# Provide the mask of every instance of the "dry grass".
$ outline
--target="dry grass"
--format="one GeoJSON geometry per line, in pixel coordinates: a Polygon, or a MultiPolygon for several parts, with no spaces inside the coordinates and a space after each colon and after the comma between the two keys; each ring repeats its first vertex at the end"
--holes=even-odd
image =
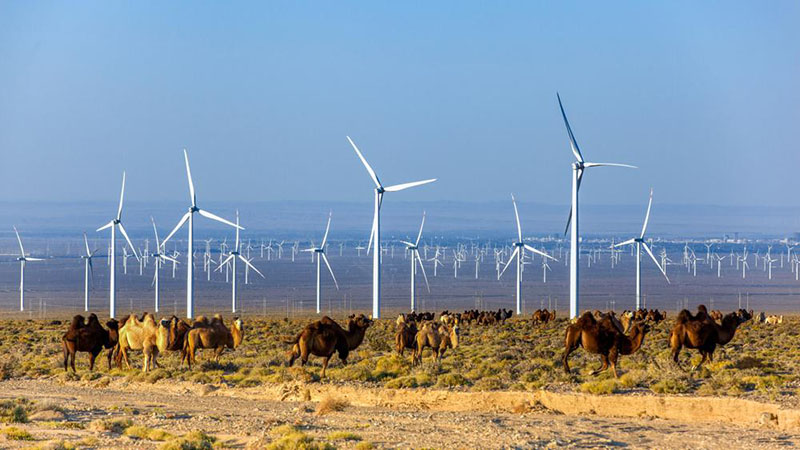
{"type": "Polygon", "coordinates": [[[318,404],[315,412],[316,416],[328,414],[334,412],[338,412],[342,411],[351,404],[346,400],[330,396],[327,396],[318,404]]]}

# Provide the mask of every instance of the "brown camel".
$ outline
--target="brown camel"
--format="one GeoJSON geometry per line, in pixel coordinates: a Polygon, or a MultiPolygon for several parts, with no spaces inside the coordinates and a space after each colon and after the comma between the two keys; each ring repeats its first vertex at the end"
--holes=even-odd
{"type": "Polygon", "coordinates": [[[425,347],[430,347],[433,351],[435,361],[440,361],[448,347],[454,349],[458,347],[460,331],[457,324],[451,327],[444,325],[433,323],[425,323],[416,335],[416,347],[413,356],[413,360],[414,364],[420,364],[422,360],[422,354],[425,347]]]}
{"type": "Polygon", "coordinates": [[[182,361],[185,360],[191,370],[192,363],[196,362],[196,349],[214,349],[214,358],[215,362],[219,362],[219,358],[226,348],[235,349],[240,346],[244,336],[243,322],[239,317],[234,318],[233,326],[230,330],[224,324],[221,316],[215,315],[207,326],[202,322],[196,321],[195,327],[187,332],[183,347],[182,361]]]}
{"type": "Polygon", "coordinates": [[[144,356],[143,371],[147,372],[155,367],[156,363],[156,359],[159,350],[157,344],[157,332],[158,326],[153,315],[148,313],[144,313],[142,321],[132,314],[124,321],[124,325],[120,328],[119,333],[118,354],[117,358],[118,366],[121,366],[121,360],[124,360],[127,368],[131,368],[128,356],[128,349],[138,350],[142,350],[144,356]]]}
{"type": "Polygon", "coordinates": [[[545,324],[551,321],[555,320],[556,314],[555,310],[549,311],[546,309],[539,309],[534,312],[532,316],[532,320],[534,324],[542,323],[545,324]]]}
{"type": "Polygon", "coordinates": [[[565,372],[570,373],[568,362],[569,355],[581,345],[587,352],[600,355],[602,363],[600,368],[591,373],[595,375],[607,369],[610,362],[614,376],[618,377],[616,366],[619,355],[630,355],[639,350],[646,334],[650,329],[648,325],[638,320],[632,324],[630,333],[626,335],[621,332],[618,325],[613,322],[611,315],[604,315],[598,322],[590,312],[585,312],[576,323],[567,326],[565,340],[565,350],[562,357],[565,372]]]}
{"type": "Polygon", "coordinates": [[[111,357],[118,340],[118,324],[116,320],[112,319],[107,322],[108,329],[103,328],[96,315],[92,313],[89,317],[88,324],[84,324],[84,318],[80,315],[75,315],[68,331],[63,335],[62,340],[64,359],[64,369],[68,371],[68,362],[75,373],[75,360],[77,352],[86,352],[90,354],[90,363],[89,370],[92,371],[97,356],[104,348],[109,349],[108,356],[108,367],[111,368],[111,357]]]}
{"type": "Polygon", "coordinates": [[[415,339],[418,331],[415,323],[405,324],[407,323],[398,324],[395,338],[395,348],[400,355],[403,356],[405,349],[409,349],[414,350],[416,343],[415,339]]]}
{"type": "Polygon", "coordinates": [[[306,365],[308,357],[312,354],[323,358],[323,366],[321,377],[325,376],[330,357],[337,352],[343,365],[347,365],[347,358],[350,351],[356,349],[363,341],[367,329],[373,322],[362,314],[358,316],[351,316],[348,322],[348,330],[344,330],[333,320],[326,316],[319,320],[307,325],[292,341],[287,342],[293,345],[287,365],[291,366],[298,357],[301,361],[301,365],[306,365]]]}
{"type": "Polygon", "coordinates": [[[693,371],[699,368],[707,360],[713,360],[713,354],[717,345],[725,345],[734,337],[736,329],[742,322],[741,317],[735,312],[724,316],[721,325],[717,324],[707,313],[704,305],[699,305],[698,314],[694,316],[687,310],[682,310],[678,315],[674,326],[670,333],[669,340],[673,361],[681,368],[678,358],[681,348],[697,349],[700,353],[702,358],[699,364],[691,369],[693,371]]]}

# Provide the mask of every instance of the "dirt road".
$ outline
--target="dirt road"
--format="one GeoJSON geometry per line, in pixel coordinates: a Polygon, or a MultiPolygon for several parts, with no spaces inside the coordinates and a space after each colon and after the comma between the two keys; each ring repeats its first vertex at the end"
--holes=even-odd
{"type": "MultiPolygon", "coordinates": [[[[342,410],[320,415],[316,413],[318,402],[301,400],[310,396],[302,386],[284,386],[280,401],[278,390],[260,396],[241,389],[218,388],[190,383],[158,383],[153,385],[115,381],[105,386],[97,382],[61,382],[54,380],[11,380],[0,383],[0,401],[24,397],[39,405],[61,406],[63,412],[33,412],[30,423],[15,425],[30,432],[37,444],[53,441],[82,442],[98,448],[153,448],[160,442],[133,438],[109,431],[101,431],[89,424],[100,419],[129,418],[134,424],[163,430],[176,435],[199,429],[215,436],[226,445],[234,447],[257,446],[274,438],[269,432],[282,424],[294,425],[319,443],[329,442],[340,448],[351,448],[368,443],[380,448],[536,448],[554,446],[586,447],[733,448],[774,448],[800,445],[800,433],[713,423],[692,423],[650,418],[604,418],[591,415],[563,415],[541,407],[519,408],[518,413],[479,411],[455,411],[410,409],[391,406],[365,407],[352,403],[344,405],[342,410]],[[350,432],[350,440],[344,440],[333,432],[350,432]]],[[[0,436],[1,447],[30,447],[31,441],[12,441],[0,436]]]]}

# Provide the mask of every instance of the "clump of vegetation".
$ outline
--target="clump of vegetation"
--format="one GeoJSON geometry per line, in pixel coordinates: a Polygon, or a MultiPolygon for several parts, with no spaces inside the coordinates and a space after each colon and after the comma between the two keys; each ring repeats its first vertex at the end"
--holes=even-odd
{"type": "Polygon", "coordinates": [[[360,441],[362,440],[361,436],[351,432],[343,431],[336,431],[338,432],[333,432],[327,435],[327,441],[360,441]]]}
{"type": "Polygon", "coordinates": [[[14,400],[9,400],[0,402],[0,421],[7,423],[26,423],[29,421],[28,416],[28,410],[31,405],[27,399],[23,398],[21,398],[14,400]]]}
{"type": "Polygon", "coordinates": [[[682,394],[687,392],[690,390],[690,386],[688,382],[681,378],[666,378],[652,384],[650,388],[653,392],[661,394],[682,394]]]}
{"type": "Polygon", "coordinates": [[[173,435],[163,430],[137,425],[133,425],[124,430],[124,435],[135,438],[156,441],[166,441],[174,438],[173,435]]]}
{"type": "Polygon", "coordinates": [[[337,412],[342,411],[351,404],[346,400],[330,396],[326,396],[317,406],[316,415],[324,415],[333,412],[337,412]]]}
{"type": "Polygon", "coordinates": [[[157,448],[160,450],[210,450],[214,448],[214,445],[217,440],[216,437],[207,434],[202,431],[193,431],[183,436],[174,438],[162,444],[157,448]]]}
{"type": "Polygon", "coordinates": [[[90,423],[89,428],[96,431],[102,431],[120,434],[124,433],[127,428],[132,426],[133,424],[132,420],[127,418],[119,418],[115,419],[102,419],[96,420],[90,423]]]}
{"type": "Polygon", "coordinates": [[[618,392],[620,384],[614,379],[605,379],[607,380],[593,381],[586,382],[580,385],[580,391],[586,393],[598,395],[609,395],[618,392]]]}
{"type": "Polygon", "coordinates": [[[332,444],[317,442],[310,436],[302,432],[299,428],[288,425],[284,425],[271,430],[270,434],[276,438],[263,447],[268,450],[331,450],[336,449],[332,444]]]}
{"type": "Polygon", "coordinates": [[[33,436],[27,431],[23,429],[16,427],[11,426],[0,429],[0,434],[4,434],[7,439],[12,440],[26,441],[30,441],[34,440],[33,436]]]}

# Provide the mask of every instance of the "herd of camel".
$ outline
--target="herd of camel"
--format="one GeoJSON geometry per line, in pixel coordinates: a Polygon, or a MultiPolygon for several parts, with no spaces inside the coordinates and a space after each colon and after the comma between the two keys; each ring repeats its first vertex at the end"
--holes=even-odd
{"type": "MultiPolygon", "coordinates": [[[[70,366],[74,372],[76,352],[90,353],[90,372],[93,368],[96,357],[106,348],[109,371],[113,360],[120,369],[123,361],[130,370],[129,350],[140,350],[143,354],[143,372],[158,368],[158,355],[168,351],[181,352],[181,364],[186,363],[190,369],[198,349],[211,349],[216,362],[226,348],[236,349],[245,337],[242,319],[234,318],[231,328],[227,326],[218,314],[209,319],[201,315],[190,323],[174,316],[157,321],[152,314],[144,313],[140,318],[133,314],[119,321],[110,319],[104,328],[94,313],[86,319],[77,314],[62,339],[65,371],[70,366]]],[[[615,312],[587,311],[576,320],[567,324],[565,335],[565,349],[561,358],[565,372],[570,373],[568,356],[580,347],[589,353],[599,355],[602,365],[591,374],[595,375],[611,367],[617,377],[617,362],[620,355],[631,355],[640,349],[652,325],[667,319],[666,312],[652,310],[624,311],[619,317],[615,312]]],[[[440,361],[446,350],[459,347],[460,326],[501,324],[512,317],[512,310],[500,309],[496,311],[467,310],[461,313],[441,312],[438,318],[431,312],[400,314],[396,320],[395,349],[402,357],[406,348],[412,352],[412,364],[421,364],[424,348],[430,348],[435,361],[440,361]]],[[[298,335],[283,342],[290,346],[287,363],[290,367],[298,358],[304,366],[311,355],[323,358],[321,375],[324,379],[330,358],[335,354],[346,365],[349,353],[358,348],[373,321],[364,314],[348,316],[346,328],[327,316],[306,325],[298,335]]],[[[739,325],[754,318],[753,312],[740,309],[725,315],[715,310],[709,313],[705,305],[699,305],[696,315],[684,309],[677,316],[669,335],[672,360],[681,368],[678,357],[682,348],[698,350],[702,357],[695,370],[708,360],[712,360],[715,349],[731,341],[739,325]]],[[[544,324],[555,320],[557,312],[544,309],[533,312],[531,319],[533,324],[544,324]]],[[[755,319],[763,323],[783,323],[783,316],[766,316],[761,312],[755,319]]]]}

